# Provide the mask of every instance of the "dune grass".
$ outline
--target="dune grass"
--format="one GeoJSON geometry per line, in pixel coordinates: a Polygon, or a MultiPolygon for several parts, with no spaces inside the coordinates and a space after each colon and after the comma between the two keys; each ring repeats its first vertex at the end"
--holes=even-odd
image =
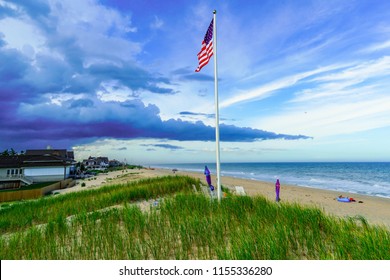
{"type": "Polygon", "coordinates": [[[23,203],[10,207],[8,211],[0,211],[0,227],[2,234],[0,241],[0,259],[174,259],[238,259],[242,260],[261,259],[281,260],[290,259],[373,259],[377,260],[390,259],[390,232],[385,228],[369,225],[363,217],[355,219],[342,219],[326,215],[319,209],[284,203],[279,204],[261,197],[229,196],[220,203],[200,194],[192,193],[192,185],[200,182],[188,177],[175,176],[140,181],[134,184],[113,186],[96,190],[58,196],[52,198],[23,203]],[[136,200],[160,197],[165,196],[156,207],[151,204],[149,211],[143,211],[138,207],[127,203],[136,200]],[[21,223],[9,225],[11,219],[20,217],[25,212],[30,218],[21,223]],[[121,208],[106,208],[121,203],[121,208]],[[43,215],[36,212],[45,212],[43,215]]]}
{"type": "Polygon", "coordinates": [[[146,200],[179,192],[191,191],[189,187],[193,184],[198,184],[198,181],[190,177],[182,176],[166,176],[166,177],[147,179],[126,184],[121,184],[103,187],[98,189],[84,190],[80,192],[75,192],[63,195],[50,197],[43,197],[39,199],[12,203],[6,203],[7,207],[0,207],[0,234],[25,229],[34,225],[43,224],[60,216],[66,217],[77,214],[81,212],[91,212],[115,205],[132,202],[139,200],[146,200]]]}

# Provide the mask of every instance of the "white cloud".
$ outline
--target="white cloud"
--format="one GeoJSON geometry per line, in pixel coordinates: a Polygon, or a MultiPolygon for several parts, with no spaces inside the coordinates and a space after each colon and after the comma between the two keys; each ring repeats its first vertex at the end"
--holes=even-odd
{"type": "Polygon", "coordinates": [[[381,51],[386,49],[390,49],[390,40],[386,40],[388,41],[380,42],[373,44],[362,50],[362,52],[366,53],[370,53],[378,51],[381,51]]]}
{"type": "Polygon", "coordinates": [[[330,65],[332,66],[323,67],[310,71],[304,72],[279,79],[273,82],[267,84],[244,92],[239,94],[234,93],[234,96],[223,101],[220,105],[221,108],[228,107],[238,103],[251,101],[256,100],[260,100],[268,97],[274,92],[286,88],[293,86],[302,80],[309,77],[320,73],[329,71],[340,68],[340,65],[330,65]]]}
{"type": "Polygon", "coordinates": [[[90,55],[98,55],[110,57],[117,57],[123,59],[131,59],[137,54],[141,53],[141,45],[125,39],[127,33],[137,32],[137,28],[132,25],[130,17],[121,14],[117,11],[98,4],[94,1],[90,0],[68,1],[52,1],[51,2],[51,16],[56,19],[56,31],[58,36],[65,37],[75,38],[78,46],[90,55]]]}
{"type": "Polygon", "coordinates": [[[63,103],[70,100],[78,100],[86,97],[82,94],[66,93],[57,94],[59,93],[48,93],[44,95],[49,100],[51,101],[46,104],[51,104],[59,106],[62,106],[63,103]]]}
{"type": "Polygon", "coordinates": [[[4,33],[4,40],[6,41],[9,48],[15,48],[22,51],[28,46],[32,47],[34,51],[38,51],[43,49],[46,40],[39,30],[39,29],[32,25],[30,21],[26,19],[23,20],[14,18],[5,18],[0,21],[0,33],[4,33]]]}
{"type": "Polygon", "coordinates": [[[297,103],[312,101],[325,102],[334,101],[349,102],[353,97],[353,100],[364,98],[376,98],[382,94],[387,94],[386,89],[389,89],[390,83],[386,77],[390,74],[390,57],[386,56],[377,60],[360,63],[356,63],[350,67],[344,68],[340,71],[336,71],[315,77],[309,81],[311,86],[312,87],[297,93],[295,98],[290,101],[297,103]]]}
{"type": "Polygon", "coordinates": [[[347,80],[351,81],[357,81],[357,82],[374,77],[380,77],[386,75],[390,72],[390,56],[385,56],[381,58],[373,61],[369,61],[361,63],[359,63],[354,66],[339,72],[333,73],[315,78],[313,81],[321,82],[324,81],[331,81],[338,82],[347,80]]]}
{"type": "MultiPolygon", "coordinates": [[[[50,10],[50,14],[45,15],[45,26],[41,25],[41,22],[31,17],[22,9],[15,5],[11,6],[19,13],[19,17],[5,17],[0,20],[0,33],[4,33],[4,38],[9,48],[15,48],[21,51],[29,57],[33,58],[34,54],[44,53],[45,54],[56,55],[60,51],[57,44],[66,43],[70,43],[77,47],[87,55],[84,57],[87,63],[91,62],[96,55],[102,58],[122,60],[134,60],[136,56],[142,51],[142,44],[128,40],[126,34],[137,32],[137,28],[133,26],[129,16],[121,14],[119,11],[100,5],[94,0],[63,1],[49,0],[50,10]],[[50,27],[55,25],[55,29],[50,27]]],[[[4,5],[3,1],[0,4],[4,5]]]]}
{"type": "MultiPolygon", "coordinates": [[[[278,111],[274,111],[272,115],[254,122],[254,126],[281,133],[300,134],[317,137],[331,136],[366,131],[390,126],[390,99],[389,94],[390,82],[387,78],[390,73],[390,57],[385,56],[379,59],[362,62],[357,62],[342,66],[323,68],[330,71],[319,71],[311,76],[311,72],[306,72],[299,75],[294,80],[294,76],[281,79],[281,83],[275,83],[275,87],[262,87],[252,92],[257,93],[270,94],[270,89],[276,90],[289,87],[305,78],[305,88],[295,92],[295,96],[278,111]]],[[[240,95],[236,100],[245,100],[245,96],[240,95]]],[[[259,95],[253,94],[252,99],[259,95]]]]}
{"type": "Polygon", "coordinates": [[[106,81],[101,84],[100,86],[100,90],[96,91],[97,98],[104,102],[108,102],[112,101],[119,102],[125,102],[125,101],[133,99],[133,95],[134,93],[127,87],[123,85],[118,81],[114,80],[109,80],[111,81],[106,81]]]}
{"type": "Polygon", "coordinates": [[[390,126],[390,97],[387,96],[370,100],[363,100],[358,102],[342,103],[332,103],[321,105],[321,106],[302,109],[302,106],[290,110],[286,112],[281,112],[273,116],[267,117],[258,122],[256,126],[275,131],[287,133],[303,134],[315,137],[319,137],[352,133],[374,129],[382,127],[390,126]]]}
{"type": "Polygon", "coordinates": [[[150,25],[151,28],[154,29],[161,29],[163,27],[164,23],[164,21],[157,16],[154,16],[154,20],[153,21],[150,25]]]}

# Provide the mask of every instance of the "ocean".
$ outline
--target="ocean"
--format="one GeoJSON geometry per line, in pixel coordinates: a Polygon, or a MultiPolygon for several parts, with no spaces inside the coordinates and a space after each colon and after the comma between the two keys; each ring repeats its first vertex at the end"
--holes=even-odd
{"type": "MultiPolygon", "coordinates": [[[[282,185],[285,184],[329,190],[339,191],[340,194],[353,193],[390,198],[390,162],[346,162],[324,163],[316,162],[314,163],[221,163],[221,176],[228,176],[261,181],[274,182],[279,179],[282,185]]],[[[215,163],[209,164],[198,163],[190,164],[177,164],[155,165],[154,167],[160,168],[184,170],[189,171],[203,172],[206,164],[213,175],[216,176],[216,167],[215,163]]],[[[223,177],[221,180],[223,185],[223,177]]]]}

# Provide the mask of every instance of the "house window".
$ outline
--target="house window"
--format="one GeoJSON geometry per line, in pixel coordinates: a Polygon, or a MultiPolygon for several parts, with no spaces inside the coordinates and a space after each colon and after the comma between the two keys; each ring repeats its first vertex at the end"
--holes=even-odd
{"type": "Polygon", "coordinates": [[[8,177],[12,176],[11,177],[15,175],[22,175],[23,173],[23,169],[7,169],[7,177],[8,177]]]}

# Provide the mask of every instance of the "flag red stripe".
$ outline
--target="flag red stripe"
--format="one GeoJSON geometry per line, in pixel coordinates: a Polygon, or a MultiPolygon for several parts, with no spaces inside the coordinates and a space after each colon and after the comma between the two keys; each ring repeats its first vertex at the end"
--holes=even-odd
{"type": "Polygon", "coordinates": [[[213,43],[211,40],[207,46],[203,40],[202,44],[202,48],[201,50],[198,54],[199,65],[195,72],[199,72],[209,61],[211,57],[213,54],[213,43]]]}

